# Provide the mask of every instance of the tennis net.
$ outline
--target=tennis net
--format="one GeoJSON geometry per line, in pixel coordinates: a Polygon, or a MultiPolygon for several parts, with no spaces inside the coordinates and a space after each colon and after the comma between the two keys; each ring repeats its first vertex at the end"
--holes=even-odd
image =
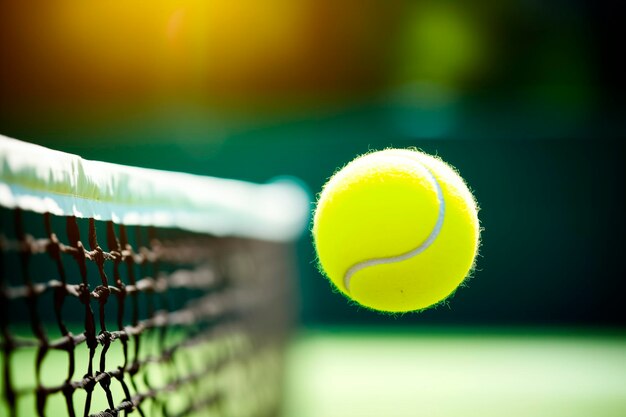
{"type": "Polygon", "coordinates": [[[279,414],[283,352],[291,324],[294,270],[291,243],[306,223],[307,197],[297,185],[285,180],[262,185],[95,162],[0,136],[0,325],[1,339],[0,416],[119,416],[134,412],[142,416],[270,416],[279,414]]]}

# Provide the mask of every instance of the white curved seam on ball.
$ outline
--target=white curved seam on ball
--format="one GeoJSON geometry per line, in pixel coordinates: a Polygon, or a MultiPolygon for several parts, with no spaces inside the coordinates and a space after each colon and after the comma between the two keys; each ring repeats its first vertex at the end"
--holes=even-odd
{"type": "Polygon", "coordinates": [[[435,187],[436,192],[439,205],[438,216],[437,220],[433,229],[427,238],[416,248],[406,253],[400,255],[382,258],[369,259],[355,264],[349,268],[344,276],[344,285],[348,294],[350,291],[350,284],[352,276],[359,271],[368,267],[405,261],[424,252],[427,248],[431,246],[438,236],[442,227],[445,215],[445,201],[442,188],[436,178],[432,173],[429,168],[423,165],[431,179],[435,187]]]}

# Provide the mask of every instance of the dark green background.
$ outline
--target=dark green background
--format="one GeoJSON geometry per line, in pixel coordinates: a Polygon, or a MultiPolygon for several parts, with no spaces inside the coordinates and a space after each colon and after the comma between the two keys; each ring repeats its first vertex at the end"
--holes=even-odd
{"type": "Polygon", "coordinates": [[[475,274],[446,305],[430,311],[389,318],[349,304],[316,270],[314,251],[307,231],[298,243],[302,324],[359,323],[392,325],[409,324],[539,324],[624,326],[623,301],[626,285],[623,275],[623,259],[625,251],[624,194],[625,185],[624,148],[620,140],[607,137],[552,137],[554,128],[547,128],[533,140],[514,126],[525,126],[522,120],[509,128],[500,128],[490,135],[473,134],[469,127],[456,134],[435,139],[412,139],[389,122],[389,110],[377,108],[347,112],[330,116],[241,130],[222,140],[214,140],[215,133],[196,122],[192,141],[187,140],[189,132],[177,132],[162,126],[137,132],[107,127],[85,140],[80,132],[36,133],[36,129],[13,133],[16,137],[41,143],[88,158],[141,166],[263,182],[279,175],[292,175],[302,180],[313,196],[333,172],[360,153],[387,147],[417,147],[427,152],[437,154],[457,168],[474,191],[481,208],[482,244],[475,274]]]}

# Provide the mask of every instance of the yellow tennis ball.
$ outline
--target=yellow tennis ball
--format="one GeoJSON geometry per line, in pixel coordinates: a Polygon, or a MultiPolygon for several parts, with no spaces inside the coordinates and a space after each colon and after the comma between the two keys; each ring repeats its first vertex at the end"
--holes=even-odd
{"type": "Polygon", "coordinates": [[[390,312],[404,312],[420,310],[441,302],[454,292],[472,270],[479,245],[480,230],[476,203],[466,184],[454,169],[438,158],[413,150],[387,149],[358,157],[335,174],[325,185],[319,197],[314,217],[312,230],[320,267],[334,285],[347,297],[368,308],[390,312]]]}

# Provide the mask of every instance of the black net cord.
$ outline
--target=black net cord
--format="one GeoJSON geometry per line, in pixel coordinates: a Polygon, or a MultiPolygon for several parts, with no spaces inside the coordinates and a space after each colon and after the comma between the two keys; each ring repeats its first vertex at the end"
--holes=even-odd
{"type": "MultiPolygon", "coordinates": [[[[120,236],[119,243],[123,253],[129,254],[131,256],[124,256],[123,261],[126,266],[126,274],[128,281],[131,286],[136,286],[135,265],[136,256],[133,251],[128,239],[127,229],[125,225],[120,225],[120,236]]],[[[139,369],[139,350],[141,345],[139,335],[132,335],[134,348],[131,363],[129,364],[128,342],[124,344],[124,365],[128,370],[131,385],[136,393],[139,390],[135,380],[135,377],[139,369]]],[[[138,292],[132,292],[130,296],[132,304],[131,324],[135,327],[138,325],[139,315],[138,292]]],[[[144,414],[140,406],[137,407],[142,417],[144,414]]]]}
{"type": "Polygon", "coordinates": [[[87,250],[82,242],[77,219],[71,216],[65,218],[68,243],[61,242],[52,228],[51,215],[43,215],[44,235],[37,239],[27,233],[21,213],[18,209],[14,214],[15,241],[10,241],[0,234],[0,284],[2,351],[4,358],[2,399],[12,417],[17,415],[17,398],[29,392],[16,388],[10,365],[15,352],[23,348],[35,348],[35,385],[30,392],[36,395],[35,410],[39,416],[45,416],[47,402],[52,395],[62,395],[69,416],[75,417],[75,407],[82,407],[82,415],[118,415],[137,411],[141,417],[159,409],[166,416],[184,416],[209,407],[221,407],[229,393],[216,388],[214,392],[206,392],[207,381],[212,381],[229,361],[246,361],[262,339],[275,339],[282,333],[274,328],[281,325],[283,285],[279,285],[281,253],[272,244],[243,240],[214,238],[187,233],[175,234],[163,241],[155,229],[135,228],[137,235],[134,245],[129,242],[127,227],[106,223],[106,251],[98,242],[95,219],[88,220],[87,250]],[[47,387],[42,377],[43,364],[52,350],[67,352],[69,365],[62,383],[47,387]],[[33,338],[25,339],[12,335],[9,303],[23,303],[27,308],[33,338]],[[84,312],[83,332],[75,335],[69,331],[63,313],[69,297],[79,300],[84,312]],[[40,255],[48,256],[53,262],[57,277],[46,282],[32,281],[29,266],[40,255]],[[206,345],[219,346],[231,337],[244,335],[249,342],[214,351],[202,359],[187,357],[187,353],[206,345]],[[173,413],[169,410],[168,393],[183,392],[187,402],[185,407],[173,413]],[[53,341],[46,335],[42,314],[54,319],[62,335],[53,341]],[[107,358],[114,343],[120,343],[123,356],[121,364],[113,368],[107,358]],[[76,356],[79,352],[87,358],[85,374],[77,378],[76,356]],[[40,298],[51,295],[54,312],[41,313],[40,298]],[[157,381],[141,370],[158,365],[165,377],[157,381]],[[93,410],[92,403],[96,395],[106,401],[108,411],[93,410]],[[5,256],[15,256],[19,270],[6,271],[5,256]],[[185,302],[172,304],[172,292],[185,291],[185,302]],[[185,333],[180,339],[169,337],[174,328],[185,333]],[[78,405],[74,394],[80,389],[84,397],[78,405]],[[63,263],[63,258],[72,259],[77,269],[63,263]],[[144,302],[144,314],[140,317],[139,294],[144,302]],[[7,275],[13,275],[17,285],[10,285],[7,275]],[[141,351],[142,344],[150,344],[151,350],[141,351]],[[108,311],[115,315],[109,322],[105,316],[108,311]],[[124,320],[127,308],[131,316],[124,320]],[[92,290],[89,282],[98,283],[92,290]]]}
{"type": "Polygon", "coordinates": [[[65,270],[61,258],[60,243],[58,238],[52,229],[51,222],[51,215],[47,212],[44,216],[45,229],[49,242],[47,249],[47,253],[56,265],[57,273],[62,285],[55,288],[54,299],[54,309],[58,327],[62,335],[66,336],[69,332],[65,324],[62,319],[62,314],[63,306],[67,293],[66,289],[67,281],[65,270]]]}

